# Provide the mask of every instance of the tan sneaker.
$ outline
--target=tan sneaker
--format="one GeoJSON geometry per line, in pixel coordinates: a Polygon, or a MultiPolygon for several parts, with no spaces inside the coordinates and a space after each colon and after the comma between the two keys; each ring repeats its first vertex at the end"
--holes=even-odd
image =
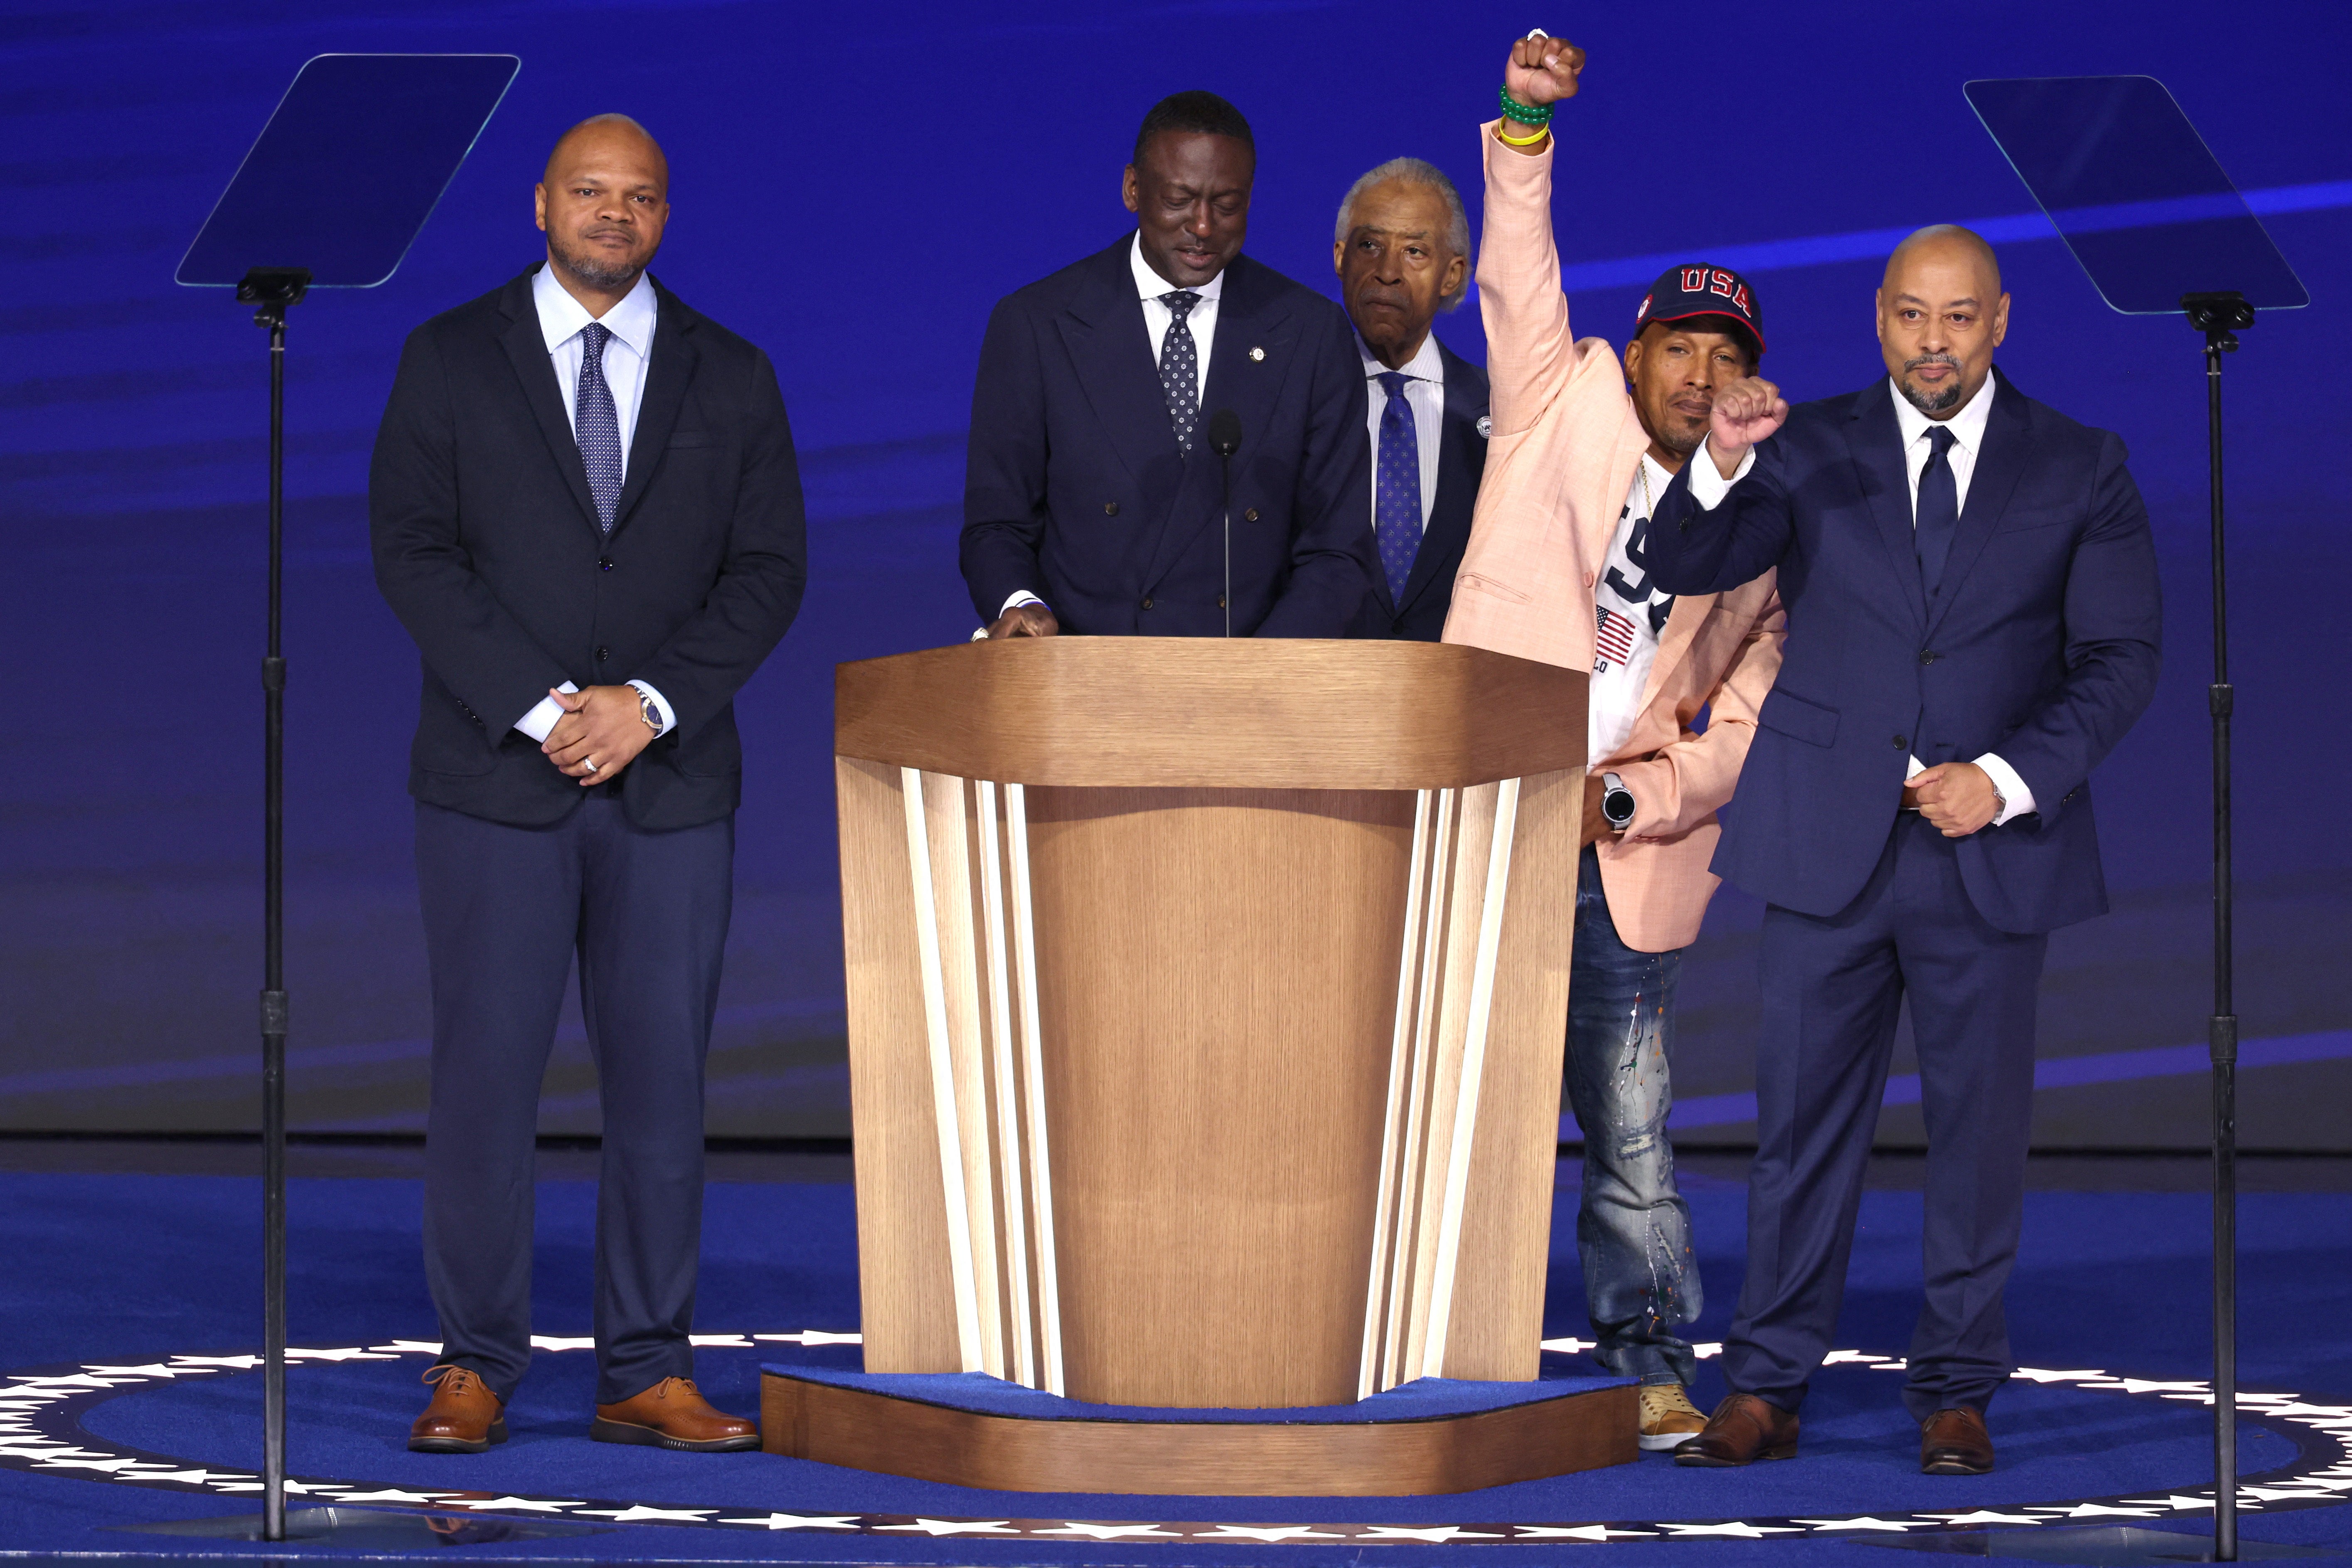
{"type": "Polygon", "coordinates": [[[1644,1384],[1640,1387],[1639,1445],[1645,1451],[1672,1451],[1699,1435],[1706,1426],[1706,1418],[1690,1401],[1685,1389],[1678,1384],[1644,1384]]]}

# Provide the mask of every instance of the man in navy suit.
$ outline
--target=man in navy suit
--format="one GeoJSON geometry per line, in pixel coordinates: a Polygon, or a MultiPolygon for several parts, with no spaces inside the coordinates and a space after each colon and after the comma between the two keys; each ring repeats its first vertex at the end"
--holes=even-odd
{"type": "Polygon", "coordinates": [[[1359,636],[1435,641],[1442,636],[1485,465],[1488,389],[1485,373],[1445,348],[1430,331],[1436,313],[1459,307],[1470,278],[1468,222],[1458,193],[1443,171],[1418,158],[1400,157],[1379,165],[1357,180],[1339,206],[1333,250],[1344,306],[1355,329],[1368,384],[1368,426],[1373,454],[1372,519],[1379,567],[1353,630],[1359,636]]]}
{"type": "Polygon", "coordinates": [[[1124,200],[1138,227],[1105,250],[1006,297],[992,313],[982,346],[971,427],[961,565],[979,616],[992,637],[1077,634],[1340,637],[1354,626],[1373,577],[1363,371],[1345,316],[1323,297],[1241,256],[1255,164],[1248,122],[1224,100],[1197,90],[1170,96],[1146,115],[1124,176],[1124,200]],[[1230,460],[1230,500],[1208,426],[1224,409],[1238,416],[1240,446],[1230,460]]]}
{"type": "Polygon", "coordinates": [[[1878,331],[1889,380],[1791,411],[1769,384],[1748,378],[1716,397],[1706,459],[1687,463],[1662,501],[1649,547],[1654,578],[1675,594],[1723,590],[1776,566],[1789,622],[1784,663],[1766,701],[1714,869],[1768,902],[1759,944],[1763,997],[1748,1274],[1723,1358],[1729,1395],[1678,1461],[1731,1466],[1793,1454],[1806,1383],[1830,1346],[1900,1005],[1909,997],[1930,1144],[1925,1187],[1925,1301],[1907,1360],[1905,1401],[1920,1426],[1924,1472],[1974,1475],[1994,1464],[1984,1408],[2013,1369],[2000,1297],[2018,1244],[2032,1092],[2035,995],[2050,931],[2106,910],[2088,778],[2149,702],[2158,675],[2160,611],[2149,525],[2120,440],[2026,397],[1991,367],[2010,311],[1992,251],[1969,230],[1939,226],[1915,233],[1891,257],[1878,297],[1878,331]]]}
{"type": "Polygon", "coordinates": [[[755,1424],[711,1408],[693,1384],[692,1324],[703,1192],[704,1068],[728,930],[741,752],[731,700],[793,621],[806,579],[803,499],[786,412],[768,356],[656,284],[648,272],[668,216],[667,159],[635,122],[612,114],[583,121],[557,142],[536,195],[545,258],[494,291],[431,319],[409,335],[374,448],[370,481],[371,536],[378,585],[422,654],[422,699],[408,773],[435,1019],[423,1216],[426,1271],[443,1340],[410,1448],[477,1454],[507,1436],[503,1410],[530,1363],[533,1160],[541,1085],[575,956],[604,1119],[593,1321],[599,1369],[593,1439],[702,1452],[757,1447],[755,1424]]]}

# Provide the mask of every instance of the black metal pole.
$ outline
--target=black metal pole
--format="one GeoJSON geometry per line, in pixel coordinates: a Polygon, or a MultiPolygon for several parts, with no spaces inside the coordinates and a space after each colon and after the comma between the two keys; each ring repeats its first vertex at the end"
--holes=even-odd
{"type": "Polygon", "coordinates": [[[2213,1161],[2213,1393],[2215,1474],[2214,1560],[2233,1563],[2238,1557],[2235,1344],[2236,1071],[2239,1031],[2233,995],[2233,894],[2231,863],[2231,730],[2234,696],[2228,671],[2221,377],[2222,355],[2239,347],[2233,330],[2252,325],[2254,312],[2239,293],[2187,295],[2182,302],[2192,324],[2204,332],[2208,394],[2214,675],[2208,698],[2212,727],[2213,827],[2214,1003],[2209,1022],[2213,1161]]]}
{"type": "Polygon", "coordinates": [[[270,397],[268,523],[267,647],[261,668],[265,705],[264,986],[260,995],[264,1208],[264,1389],[263,1540],[275,1542],[286,1540],[286,1136],[285,1053],[289,1017],[284,976],[283,841],[284,777],[282,616],[285,312],[302,297],[310,275],[301,269],[255,269],[239,287],[238,299],[257,304],[255,322],[269,331],[270,397]]]}

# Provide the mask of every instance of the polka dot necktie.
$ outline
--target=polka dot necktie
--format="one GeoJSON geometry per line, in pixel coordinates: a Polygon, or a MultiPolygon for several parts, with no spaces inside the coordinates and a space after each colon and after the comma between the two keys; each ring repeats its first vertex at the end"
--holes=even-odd
{"type": "Polygon", "coordinates": [[[1378,551],[1394,600],[1401,600],[1423,537],[1421,467],[1417,428],[1413,411],[1403,392],[1407,383],[1414,378],[1392,370],[1376,376],[1387,396],[1381,416],[1376,468],[1374,521],[1378,551]]]}
{"type": "Polygon", "coordinates": [[[623,480],[624,466],[615,405],[602,365],[602,352],[613,333],[600,322],[591,322],[582,330],[583,355],[575,398],[574,429],[602,530],[608,533],[614,526],[623,480]]]}
{"type": "Polygon", "coordinates": [[[1193,290],[1178,290],[1160,295],[1158,300],[1171,310],[1173,319],[1164,337],[1160,361],[1160,372],[1174,433],[1181,448],[1189,453],[1199,416],[1199,396],[1196,344],[1186,319],[1202,297],[1193,290]]]}
{"type": "Polygon", "coordinates": [[[1929,430],[1930,455],[1919,479],[1915,511],[1915,541],[1924,592],[1930,599],[1935,595],[1957,529],[1959,510],[1956,479],[1948,456],[1955,438],[1949,428],[1939,426],[1929,430]]]}

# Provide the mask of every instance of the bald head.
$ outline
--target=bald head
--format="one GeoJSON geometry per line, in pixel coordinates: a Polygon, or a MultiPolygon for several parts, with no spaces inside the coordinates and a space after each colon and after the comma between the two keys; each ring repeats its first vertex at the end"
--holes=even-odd
{"type": "Polygon", "coordinates": [[[1906,237],[1890,255],[1885,279],[1890,283],[1912,262],[1958,263],[1980,268],[1990,298],[2001,293],[1998,259],[1989,243],[1973,231],[1958,225],[1940,224],[1925,226],[1906,237]]]}
{"type": "Polygon", "coordinates": [[[667,174],[667,158],[651,134],[635,119],[616,111],[592,116],[569,129],[551,149],[541,182],[555,181],[558,170],[567,157],[576,157],[607,141],[648,156],[660,174],[660,184],[666,195],[667,174]]]}
{"type": "Polygon", "coordinates": [[[1885,364],[1904,397],[1931,419],[1947,419],[1969,404],[1990,374],[1993,351],[2006,334],[2010,300],[2001,289],[1997,258],[1981,237],[1957,225],[1937,225],[1919,229],[1904,239],[1890,256],[1877,299],[1878,332],[1885,364]]]}
{"type": "Polygon", "coordinates": [[[539,226],[546,233],[550,268],[557,280],[596,318],[628,294],[657,251],[668,215],[667,161],[659,146],[642,126],[625,115],[609,112],[583,121],[564,133],[551,152],[535,197],[539,226]]]}

